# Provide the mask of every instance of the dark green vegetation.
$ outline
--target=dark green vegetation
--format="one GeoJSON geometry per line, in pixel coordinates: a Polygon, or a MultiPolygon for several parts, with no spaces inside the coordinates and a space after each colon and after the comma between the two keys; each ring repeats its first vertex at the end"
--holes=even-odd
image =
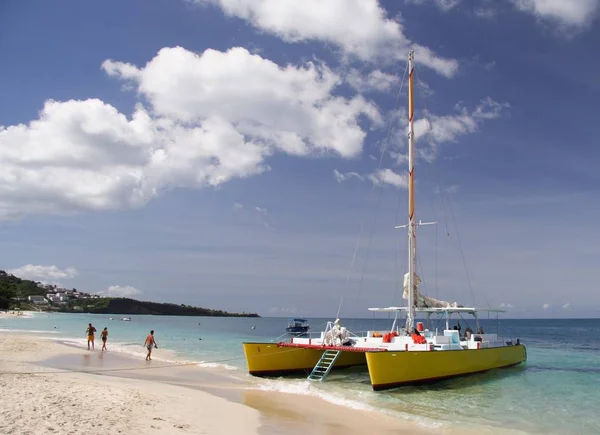
{"type": "Polygon", "coordinates": [[[237,317],[261,317],[254,313],[231,313],[224,311],[190,306],[182,304],[160,303],[136,300],[128,298],[118,298],[100,297],[75,290],[55,289],[50,290],[53,286],[42,286],[36,282],[19,278],[0,270],[0,309],[41,310],[64,312],[78,312],[112,314],[142,314],[165,315],[192,316],[237,317]],[[50,303],[43,305],[33,305],[26,299],[30,296],[44,296],[50,292],[66,292],[71,296],[67,302],[59,303],[50,303]]]}
{"type": "Polygon", "coordinates": [[[194,316],[235,317],[259,317],[258,314],[248,313],[231,313],[220,310],[216,310],[197,307],[181,304],[160,303],[136,300],[127,298],[101,298],[97,299],[92,299],[76,300],[69,303],[65,309],[59,309],[59,311],[73,311],[73,307],[69,307],[68,305],[74,304],[80,306],[84,312],[104,314],[142,314],[165,315],[194,316]]]}

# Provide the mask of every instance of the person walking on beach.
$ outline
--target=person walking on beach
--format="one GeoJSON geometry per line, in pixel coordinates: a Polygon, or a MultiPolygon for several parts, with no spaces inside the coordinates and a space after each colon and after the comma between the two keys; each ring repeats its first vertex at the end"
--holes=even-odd
{"type": "Polygon", "coordinates": [[[106,344],[108,333],[107,327],[105,327],[101,333],[101,339],[103,343],[102,350],[102,351],[107,350],[106,345],[106,344]]]}
{"type": "Polygon", "coordinates": [[[148,351],[148,353],[146,357],[146,361],[147,361],[151,360],[151,356],[152,350],[153,347],[157,349],[158,347],[155,340],[154,335],[154,330],[151,330],[149,335],[148,335],[144,344],[148,351]]]}
{"type": "Polygon", "coordinates": [[[96,329],[90,322],[86,331],[88,338],[87,344],[88,346],[88,350],[90,350],[90,344],[91,342],[92,351],[94,348],[94,334],[96,331],[96,329]]]}

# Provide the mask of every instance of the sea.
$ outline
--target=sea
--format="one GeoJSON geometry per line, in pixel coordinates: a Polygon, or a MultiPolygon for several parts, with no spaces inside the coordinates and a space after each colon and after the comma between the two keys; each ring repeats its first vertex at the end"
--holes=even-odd
{"type": "MultiPolygon", "coordinates": [[[[425,386],[400,388],[381,392],[372,392],[366,368],[355,368],[331,373],[324,382],[310,382],[300,377],[264,379],[248,375],[242,347],[242,341],[274,341],[290,339],[285,334],[286,318],[236,318],[157,316],[129,316],[132,321],[121,321],[122,315],[35,313],[28,318],[0,317],[0,333],[9,331],[35,334],[76,346],[86,346],[86,327],[91,322],[99,331],[105,327],[109,330],[108,351],[139,357],[144,355],[142,345],[149,331],[153,328],[159,348],[153,355],[154,360],[197,362],[201,367],[210,367],[244,381],[252,388],[265,391],[280,391],[299,395],[319,397],[330,402],[358,410],[374,410],[402,420],[410,420],[426,428],[457,428],[466,427],[488,433],[507,429],[529,434],[600,434],[600,319],[586,319],[480,320],[485,332],[497,332],[507,338],[519,338],[527,347],[528,361],[517,367],[495,370],[473,376],[448,380],[425,386]]],[[[390,330],[392,320],[387,318],[361,319],[342,319],[342,325],[353,331],[390,330]]],[[[309,319],[312,331],[322,331],[329,319],[309,319]]]]}

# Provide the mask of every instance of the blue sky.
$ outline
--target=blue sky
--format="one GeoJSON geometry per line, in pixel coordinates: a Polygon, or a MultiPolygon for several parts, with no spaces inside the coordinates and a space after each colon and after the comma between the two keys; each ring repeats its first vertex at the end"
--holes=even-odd
{"type": "Polygon", "coordinates": [[[597,263],[600,257],[598,148],[600,79],[598,0],[414,0],[398,1],[346,0],[287,2],[276,0],[183,0],[79,2],[14,1],[0,5],[0,232],[0,267],[21,276],[95,292],[269,315],[334,316],[343,295],[342,316],[370,316],[367,307],[400,304],[399,281],[406,268],[405,232],[392,228],[406,220],[406,87],[395,105],[409,47],[417,51],[417,217],[440,225],[419,230],[419,267],[425,294],[470,305],[508,307],[508,317],[583,317],[600,315],[597,263]],[[360,248],[350,267],[357,240],[360,248]]]}

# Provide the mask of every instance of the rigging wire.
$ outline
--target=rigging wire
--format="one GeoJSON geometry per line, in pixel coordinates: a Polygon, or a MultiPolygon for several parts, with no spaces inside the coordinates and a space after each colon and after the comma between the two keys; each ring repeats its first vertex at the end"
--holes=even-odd
{"type": "MultiPolygon", "coordinates": [[[[381,153],[379,160],[376,174],[380,177],[379,183],[374,183],[371,192],[374,192],[378,184],[380,188],[375,211],[376,211],[372,222],[368,243],[358,288],[357,291],[356,298],[357,302],[363,285],[366,268],[368,263],[371,246],[378,214],[377,212],[380,206],[383,189],[383,185],[385,180],[385,173],[381,174],[381,165],[389,143],[389,139],[393,126],[393,122],[391,121],[383,142],[381,153]]],[[[408,62],[403,74],[400,86],[398,91],[394,108],[394,112],[396,111],[399,104],[401,94],[408,68],[408,62]]]]}
{"type": "MultiPolygon", "coordinates": [[[[437,190],[439,191],[442,201],[441,200],[442,215],[444,219],[446,234],[453,245],[456,247],[452,239],[444,211],[444,197],[447,196],[448,207],[451,213],[455,231],[457,236],[457,242],[466,276],[469,289],[472,301],[475,303],[475,298],[470,275],[467,265],[466,260],[460,239],[458,228],[450,199],[441,188],[440,177],[435,158],[431,160],[433,166],[436,179],[437,190]]],[[[414,69],[415,77],[418,83],[424,87],[417,72],[416,66],[414,69]]],[[[486,293],[482,293],[485,301],[489,309],[490,305],[486,293]]],[[[428,113],[426,101],[423,99],[426,114],[428,113]]],[[[437,242],[437,231],[436,233],[436,244],[437,242]]],[[[429,129],[429,121],[427,121],[428,127],[429,129]]],[[[437,257],[436,259],[436,269],[437,267],[437,257]]],[[[437,291],[437,282],[436,284],[436,293],[437,291]]]]}

